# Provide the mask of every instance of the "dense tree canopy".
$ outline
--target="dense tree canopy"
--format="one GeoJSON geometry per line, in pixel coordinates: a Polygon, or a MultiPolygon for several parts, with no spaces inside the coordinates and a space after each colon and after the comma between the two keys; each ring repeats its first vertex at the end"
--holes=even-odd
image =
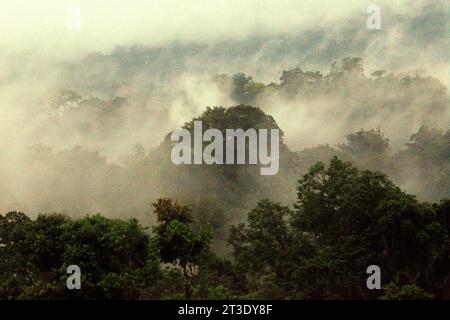
{"type": "Polygon", "coordinates": [[[73,220],[63,214],[39,215],[34,221],[23,213],[13,212],[0,216],[0,299],[74,298],[215,299],[234,298],[273,299],[450,299],[450,200],[432,204],[420,202],[413,196],[402,191],[381,172],[358,169],[351,164],[333,157],[327,166],[320,161],[298,180],[297,200],[292,207],[263,199],[249,212],[247,221],[231,227],[228,240],[232,250],[227,258],[220,258],[210,249],[211,233],[207,225],[195,224],[189,207],[169,199],[160,198],[153,204],[158,223],[150,234],[135,220],[108,219],[99,215],[73,220]],[[72,264],[78,265],[82,273],[82,290],[69,290],[65,288],[66,268],[72,264]],[[366,286],[366,268],[374,264],[381,268],[382,290],[368,290],[366,286]]]}
{"type": "MultiPolygon", "coordinates": [[[[449,231],[447,223],[449,201],[434,205],[418,202],[415,197],[404,193],[380,172],[362,171],[333,157],[328,167],[321,163],[316,164],[299,180],[297,201],[293,210],[264,200],[249,214],[248,225],[243,224],[231,230],[230,241],[234,249],[237,265],[248,272],[247,277],[274,277],[283,297],[325,299],[329,298],[348,299],[387,298],[448,298],[449,268],[449,231]],[[365,288],[366,268],[371,265],[379,265],[382,271],[384,287],[383,291],[370,292],[365,288]],[[444,264],[447,271],[442,273],[444,264]]],[[[253,280],[249,283],[259,283],[253,280]]]]}
{"type": "Polygon", "coordinates": [[[151,250],[148,237],[143,228],[136,220],[113,220],[97,215],[77,220],[72,220],[66,216],[54,214],[48,215],[40,215],[33,221],[23,213],[12,212],[0,217],[0,266],[1,270],[0,283],[0,299],[97,298],[138,298],[140,289],[150,284],[156,277],[159,271],[157,256],[151,250]],[[77,265],[81,268],[82,282],[82,290],[69,291],[66,287],[67,269],[68,265],[77,265]]]}
{"type": "MultiPolygon", "coordinates": [[[[171,140],[167,129],[162,144],[150,151],[138,144],[120,158],[121,163],[111,163],[97,152],[77,146],[67,150],[53,150],[44,145],[34,145],[23,159],[27,204],[35,212],[67,212],[71,214],[39,214],[33,219],[24,213],[12,212],[0,216],[0,299],[74,298],[215,299],[225,298],[296,299],[407,299],[422,298],[449,299],[450,277],[450,201],[450,182],[450,132],[426,124],[442,123],[450,102],[445,86],[437,80],[420,74],[394,74],[380,69],[366,77],[362,58],[348,57],[331,64],[329,72],[310,71],[297,67],[281,72],[280,82],[262,83],[243,73],[213,76],[211,82],[237,105],[230,107],[211,107],[182,126],[192,133],[195,120],[202,121],[203,129],[280,129],[280,170],[276,176],[261,176],[258,166],[218,165],[177,166],[170,160],[171,140]],[[290,119],[293,132],[304,125],[295,115],[320,116],[321,129],[308,136],[298,134],[301,148],[290,149],[284,130],[267,111],[271,108],[290,119]],[[302,147],[327,129],[326,114],[331,120],[340,119],[344,131],[341,143],[302,147]],[[381,266],[383,290],[369,291],[365,285],[368,265],[381,266]],[[67,267],[73,263],[81,267],[83,289],[71,291],[66,289],[67,267]],[[392,126],[385,131],[382,127],[387,120],[396,124],[401,119],[412,123],[400,146],[392,143],[391,134],[398,134],[392,126]],[[106,215],[83,216],[88,212],[101,212],[106,215]]],[[[146,96],[129,100],[118,95],[110,98],[86,97],[70,89],[62,89],[49,99],[47,107],[55,117],[54,130],[69,131],[82,138],[86,134],[104,139],[115,139],[127,124],[123,115],[130,113],[141,122],[148,113],[146,96]]],[[[0,190],[8,190],[2,182],[0,190]]],[[[162,112],[163,118],[171,114],[162,112]]]]}

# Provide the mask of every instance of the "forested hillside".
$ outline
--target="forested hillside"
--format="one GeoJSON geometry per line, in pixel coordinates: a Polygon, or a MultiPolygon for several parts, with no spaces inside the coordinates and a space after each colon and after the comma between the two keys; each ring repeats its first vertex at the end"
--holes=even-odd
{"type": "Polygon", "coordinates": [[[0,216],[0,238],[2,242],[0,253],[0,299],[74,298],[143,299],[231,299],[235,298],[262,299],[450,299],[450,275],[450,204],[449,200],[438,203],[421,203],[413,196],[403,192],[381,172],[361,170],[334,157],[326,164],[319,162],[298,180],[296,201],[290,207],[267,199],[259,201],[248,213],[246,222],[231,227],[227,242],[233,248],[228,258],[221,258],[211,249],[213,229],[209,223],[200,224],[192,214],[192,209],[173,200],[160,198],[152,204],[158,221],[151,229],[145,228],[135,219],[128,220],[108,219],[99,215],[76,219],[57,214],[39,215],[34,221],[22,213],[13,212],[0,216]],[[382,265],[383,290],[367,291],[365,287],[366,267],[373,264],[382,265]],[[66,268],[75,261],[82,271],[83,290],[70,291],[66,289],[66,268]]]}
{"type": "MultiPolygon", "coordinates": [[[[449,198],[450,132],[422,126],[410,138],[403,149],[393,150],[380,128],[350,132],[338,146],[321,145],[296,152],[286,145],[281,132],[280,171],[275,176],[260,176],[258,166],[224,165],[174,165],[170,159],[171,142],[169,133],[157,148],[148,153],[140,146],[124,158],[122,166],[109,163],[101,156],[78,147],[68,151],[53,152],[43,146],[36,146],[29,155],[36,188],[41,190],[38,199],[80,208],[96,202],[100,190],[105,208],[115,208],[116,219],[107,218],[100,214],[85,216],[69,212],[40,214],[34,218],[19,212],[11,212],[0,216],[0,267],[2,271],[0,293],[1,299],[58,298],[89,298],[164,299],[185,298],[208,299],[236,298],[275,299],[449,299],[450,205],[449,198]],[[383,290],[369,292],[365,290],[365,268],[372,263],[383,267],[383,290]],[[83,291],[66,291],[66,267],[75,262],[83,271],[83,291]],[[393,180],[406,187],[413,183],[419,197],[433,202],[423,202],[400,189],[393,180]]],[[[229,108],[213,107],[183,126],[192,131],[194,120],[201,120],[206,128],[279,128],[275,119],[257,107],[241,105],[229,108]]]]}
{"type": "MultiPolygon", "coordinates": [[[[361,58],[346,58],[338,63],[333,63],[328,73],[305,71],[297,68],[283,71],[279,81],[263,84],[243,74],[213,76],[206,88],[213,85],[237,107],[195,106],[199,110],[192,118],[205,122],[205,128],[215,127],[220,129],[262,127],[281,129],[280,171],[275,178],[254,176],[255,168],[195,166],[175,167],[170,160],[170,131],[182,125],[192,117],[174,121],[173,116],[177,111],[170,108],[171,101],[181,94],[175,86],[173,96],[156,103],[149,102],[137,103],[133,94],[106,100],[94,97],[84,97],[72,90],[62,89],[50,95],[32,117],[40,123],[30,132],[40,143],[24,147],[25,153],[5,155],[4,183],[0,187],[5,196],[1,201],[4,211],[14,209],[36,213],[49,211],[66,212],[78,216],[91,212],[100,212],[113,217],[134,216],[146,222],[152,222],[148,200],[163,196],[192,200],[203,197],[217,204],[220,212],[226,202],[228,214],[238,220],[260,199],[270,194],[274,200],[287,204],[294,200],[296,179],[317,161],[328,161],[333,154],[352,162],[360,168],[381,170],[405,190],[418,196],[420,200],[435,201],[449,196],[449,120],[450,100],[447,89],[439,80],[426,76],[397,75],[382,70],[367,77],[361,58]],[[63,141],[65,146],[57,146],[63,141]]],[[[193,93],[186,93],[186,109],[197,102],[188,98],[193,93]]]]}
{"type": "Polygon", "coordinates": [[[268,0],[186,1],[177,0],[77,1],[70,3],[42,0],[37,4],[3,3],[0,15],[0,292],[0,299],[342,299],[395,300],[418,299],[450,300],[450,134],[449,21],[449,0],[379,0],[374,5],[363,1],[268,0]]]}

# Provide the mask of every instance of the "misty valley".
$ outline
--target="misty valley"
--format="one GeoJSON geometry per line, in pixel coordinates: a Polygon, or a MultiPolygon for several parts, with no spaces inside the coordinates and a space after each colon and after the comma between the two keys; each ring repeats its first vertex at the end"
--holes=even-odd
{"type": "Polygon", "coordinates": [[[184,300],[241,300],[235,303],[224,303],[229,313],[280,312],[276,304],[257,302],[263,300],[450,300],[450,102],[448,68],[448,0],[384,1],[367,7],[359,1],[346,0],[335,5],[314,1],[229,1],[218,3],[163,1],[92,4],[82,0],[70,7],[70,19],[65,25],[57,5],[45,0],[28,13],[12,2],[6,6],[0,27],[8,27],[0,44],[0,232],[0,300],[132,300],[183,300],[172,314],[214,317],[224,310],[184,300]]]}

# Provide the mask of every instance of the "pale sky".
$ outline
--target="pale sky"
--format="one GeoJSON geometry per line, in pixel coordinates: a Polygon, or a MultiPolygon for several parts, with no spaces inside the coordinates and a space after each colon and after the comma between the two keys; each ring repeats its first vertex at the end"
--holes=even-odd
{"type": "MultiPolygon", "coordinates": [[[[68,58],[94,51],[110,51],[114,46],[139,44],[151,46],[174,40],[189,40],[202,41],[244,37],[250,34],[263,33],[293,32],[306,28],[311,28],[326,21],[331,21],[354,14],[366,14],[366,9],[374,1],[358,0],[227,0],[100,0],[15,0],[0,4],[0,50],[12,53],[23,52],[30,52],[68,58]],[[77,24],[77,7],[80,13],[79,30],[77,24]]],[[[394,1],[375,1],[383,9],[383,3],[389,3],[389,7],[395,6],[400,12],[407,1],[402,0],[394,1]]]]}

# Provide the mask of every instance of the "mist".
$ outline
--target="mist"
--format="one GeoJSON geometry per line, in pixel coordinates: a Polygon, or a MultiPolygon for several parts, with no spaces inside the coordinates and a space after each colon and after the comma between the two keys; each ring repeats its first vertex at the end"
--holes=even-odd
{"type": "MultiPolygon", "coordinates": [[[[265,87],[264,91],[252,96],[250,103],[273,117],[284,133],[284,143],[293,152],[326,144],[336,147],[345,141],[345,135],[363,129],[380,128],[389,141],[392,153],[402,150],[409,139],[422,125],[447,131],[450,123],[448,25],[448,3],[444,1],[396,1],[395,5],[381,0],[382,30],[366,29],[368,1],[344,1],[346,5],[328,1],[246,1],[209,2],[197,1],[184,4],[177,1],[133,2],[107,1],[103,6],[86,1],[59,2],[43,1],[37,7],[20,1],[3,5],[0,17],[0,29],[5,31],[0,47],[0,101],[2,116],[0,120],[0,189],[2,193],[0,207],[2,211],[19,210],[34,214],[41,212],[63,212],[77,216],[98,212],[111,216],[135,216],[152,223],[150,203],[158,196],[188,197],[183,189],[194,190],[196,175],[175,190],[175,178],[167,173],[162,142],[171,131],[198,116],[209,106],[227,107],[249,102],[233,95],[232,75],[240,72],[252,77],[252,81],[265,87]],[[305,71],[319,71],[324,75],[330,72],[330,64],[349,56],[363,58],[365,80],[349,80],[347,90],[337,95],[320,91],[311,97],[300,94],[288,96],[279,91],[269,91],[270,84],[281,85],[282,71],[300,68],[305,71]],[[81,11],[80,30],[72,30],[66,26],[67,5],[78,5],[81,11]],[[382,69],[399,87],[373,87],[377,77],[370,74],[382,69]],[[401,80],[408,76],[417,82],[410,90],[400,90],[401,80]],[[218,75],[225,75],[229,80],[218,81],[218,75]]],[[[259,191],[242,201],[242,208],[253,206],[259,196],[270,195],[270,191],[259,191]]],[[[294,179],[279,190],[280,200],[292,199],[294,179]]],[[[420,192],[418,181],[398,179],[413,192],[420,192]]],[[[214,182],[217,177],[208,172],[207,177],[214,182]]]]}

